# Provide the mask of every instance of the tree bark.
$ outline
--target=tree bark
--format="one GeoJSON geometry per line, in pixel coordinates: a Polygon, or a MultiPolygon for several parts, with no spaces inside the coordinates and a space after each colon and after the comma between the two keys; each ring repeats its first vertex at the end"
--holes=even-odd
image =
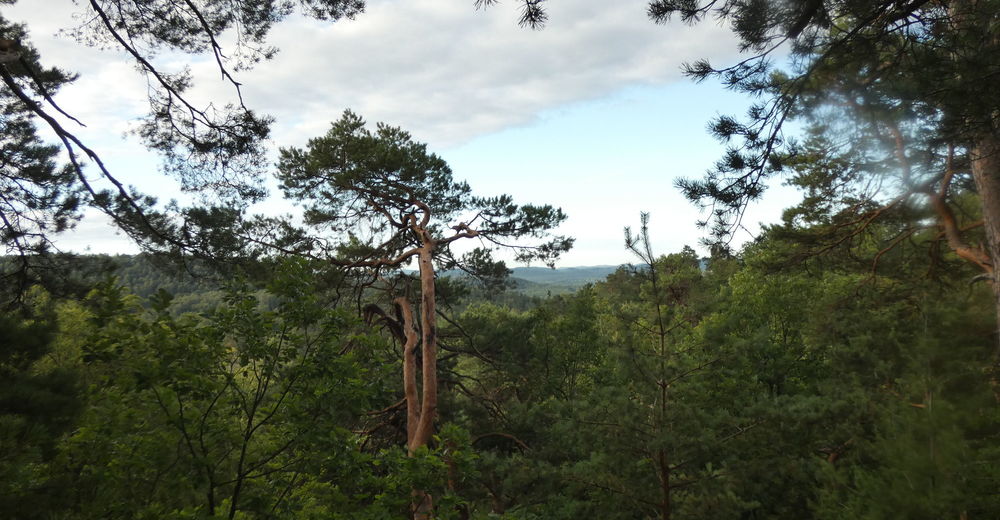
{"type": "MultiPolygon", "coordinates": [[[[982,206],[983,223],[987,240],[987,246],[992,263],[992,287],[998,324],[1000,324],[1000,284],[996,279],[998,275],[995,267],[1000,263],[1000,140],[999,129],[980,137],[972,145],[970,151],[971,168],[982,206]]],[[[1000,334],[998,334],[996,349],[994,353],[992,378],[994,382],[995,394],[997,389],[997,381],[1000,377],[1000,334]]]]}
{"type": "Polygon", "coordinates": [[[437,379],[436,370],[437,344],[435,290],[435,275],[432,260],[434,242],[429,237],[425,237],[425,243],[418,256],[419,268],[419,273],[421,281],[421,297],[422,367],[422,393],[419,423],[414,433],[413,448],[427,445],[432,437],[436,417],[437,399],[437,379]]]}
{"type": "MultiPolygon", "coordinates": [[[[419,229],[423,244],[418,255],[419,274],[421,282],[421,304],[420,311],[421,319],[422,367],[422,388],[419,411],[419,418],[414,428],[408,422],[408,432],[413,431],[409,436],[408,451],[412,455],[416,449],[428,445],[433,435],[437,404],[437,382],[436,367],[437,349],[435,275],[433,264],[433,253],[436,243],[429,235],[426,229],[419,229]]],[[[413,493],[413,520],[427,520],[433,517],[433,498],[428,492],[415,489],[413,493]]]]}
{"type": "Polygon", "coordinates": [[[407,415],[406,427],[407,431],[407,445],[408,453],[412,454],[413,450],[414,433],[420,417],[418,388],[416,382],[416,352],[419,338],[413,322],[413,312],[409,301],[404,297],[397,297],[394,301],[399,308],[403,320],[402,327],[405,340],[403,347],[403,364],[404,396],[406,401],[407,415]]]}
{"type": "MultiPolygon", "coordinates": [[[[969,106],[976,106],[976,115],[966,114],[966,125],[972,132],[968,140],[971,171],[981,201],[983,225],[987,241],[986,248],[990,258],[989,267],[998,327],[1000,324],[1000,286],[997,266],[1000,266],[1000,111],[990,101],[993,96],[987,96],[985,104],[980,100],[966,100],[969,106]]],[[[974,0],[956,0],[947,7],[954,31],[972,42],[973,48],[963,49],[966,56],[993,56],[1000,47],[1000,36],[996,29],[996,8],[985,2],[980,3],[974,0]]],[[[1000,336],[994,328],[996,335],[991,377],[995,397],[1000,402],[1000,336]]],[[[983,85],[986,93],[994,88],[993,83],[983,85]]],[[[956,55],[954,59],[963,59],[956,55]]]]}

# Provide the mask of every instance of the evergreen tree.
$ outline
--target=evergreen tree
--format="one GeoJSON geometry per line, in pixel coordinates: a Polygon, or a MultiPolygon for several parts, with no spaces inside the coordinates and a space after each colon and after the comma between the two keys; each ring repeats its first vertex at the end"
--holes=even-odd
{"type": "MultiPolygon", "coordinates": [[[[0,244],[8,258],[0,259],[0,300],[5,303],[16,300],[23,296],[32,282],[32,272],[37,263],[34,259],[50,250],[52,234],[69,229],[79,217],[80,190],[74,171],[67,165],[60,165],[58,160],[59,148],[45,144],[39,136],[33,120],[33,112],[8,88],[0,93],[0,155],[3,159],[0,167],[0,244]]],[[[0,65],[7,76],[29,82],[45,83],[46,95],[51,96],[61,87],[73,79],[70,75],[57,69],[43,69],[38,65],[38,53],[26,43],[21,45],[18,60],[0,65]]],[[[24,40],[24,27],[11,24],[0,16],[0,36],[14,40],[24,40]]]]}
{"type": "MultiPolygon", "coordinates": [[[[841,227],[854,234],[885,214],[907,207],[927,207],[950,250],[991,274],[1000,260],[1000,122],[997,114],[1000,98],[990,79],[1000,70],[999,3],[994,1],[895,2],[814,1],[702,2],[695,0],[653,0],[648,14],[659,23],[675,15],[690,23],[714,16],[730,23],[749,57],[733,66],[718,69],[703,60],[686,67],[695,79],[718,77],[730,88],[764,98],[752,106],[745,121],[726,116],[712,123],[712,133],[733,145],[704,180],[685,180],[679,184],[689,198],[710,208],[714,235],[720,239],[738,226],[747,204],[761,196],[769,178],[788,170],[802,151],[784,132],[787,121],[803,117],[829,137],[823,147],[806,146],[805,153],[821,152],[830,158],[824,196],[846,210],[841,227]],[[961,199],[973,186],[979,203],[972,215],[963,216],[961,199]],[[786,66],[776,66],[774,56],[786,49],[790,51],[786,66]],[[979,232],[987,239],[979,245],[979,232]]],[[[1000,284],[995,284],[996,310],[1000,313],[1000,284]]]]}
{"type": "Polygon", "coordinates": [[[928,245],[937,243],[933,230],[917,234],[881,256],[878,272],[871,272],[871,260],[898,229],[891,220],[871,224],[872,238],[848,247],[832,248],[825,255],[801,257],[790,263],[808,230],[776,226],[742,254],[746,265],[731,279],[732,297],[720,310],[714,335],[718,341],[739,341],[747,359],[744,371],[727,375],[726,381],[757,378],[768,387],[772,406],[757,434],[774,451],[764,450],[757,462],[765,471],[748,480],[744,493],[758,501],[754,517],[879,518],[930,518],[996,515],[989,488],[995,488],[996,424],[997,403],[990,391],[990,374],[982,368],[990,364],[992,313],[988,288],[967,285],[973,267],[956,258],[927,276],[928,245]]]}
{"type": "Polygon", "coordinates": [[[54,305],[48,295],[38,289],[29,292],[24,306],[0,313],[0,377],[4,382],[0,391],[0,511],[12,518],[47,518],[51,511],[60,507],[70,495],[66,482],[52,476],[49,470],[56,457],[61,436],[74,426],[80,407],[77,384],[77,371],[70,367],[44,367],[40,366],[53,351],[53,345],[58,333],[54,305]]]}
{"type": "MultiPolygon", "coordinates": [[[[102,160],[102,155],[77,136],[72,126],[85,124],[72,116],[74,107],[60,106],[53,98],[61,86],[74,79],[71,73],[47,67],[28,39],[27,29],[0,16],[0,79],[5,87],[0,99],[2,104],[3,166],[0,176],[0,239],[7,253],[18,255],[18,262],[3,264],[4,288],[26,288],[36,266],[53,267],[45,262],[53,235],[76,223],[84,206],[100,210],[144,250],[219,258],[233,253],[232,243],[205,244],[221,237],[215,230],[233,225],[238,209],[265,196],[261,179],[267,164],[265,145],[271,121],[243,104],[235,73],[275,54],[265,42],[272,26],[293,12],[294,2],[207,0],[167,1],[95,0],[79,3],[81,25],[66,32],[84,45],[118,49],[131,60],[149,85],[149,110],[136,131],[146,146],[162,154],[164,171],[178,180],[185,191],[211,193],[216,208],[157,206],[155,199],[123,184],[102,160]],[[171,75],[157,65],[156,55],[163,50],[213,55],[222,79],[230,85],[237,102],[203,106],[190,99],[191,75],[186,71],[171,75]],[[219,38],[224,31],[236,36],[231,50],[222,48],[219,38]],[[63,165],[56,160],[60,152],[66,159],[63,165]],[[51,138],[58,146],[42,145],[51,138]],[[46,130],[36,135],[38,125],[46,130]]],[[[363,10],[362,0],[301,0],[296,3],[307,14],[326,21],[352,17],[363,10]]]]}
{"type": "MultiPolygon", "coordinates": [[[[447,164],[401,129],[380,123],[375,131],[368,130],[360,117],[347,110],[325,136],[309,140],[306,149],[283,149],[279,165],[279,179],[287,196],[303,204],[308,230],[294,235],[309,236],[305,245],[311,256],[348,269],[363,269],[366,286],[388,292],[395,308],[395,319],[375,307],[368,307],[371,316],[379,315],[403,345],[403,374],[407,416],[407,447],[411,455],[431,441],[438,409],[437,361],[439,336],[437,324],[436,269],[457,267],[488,281],[502,280],[509,273],[504,263],[492,260],[491,250],[501,247],[515,248],[518,261],[540,260],[550,264],[572,246],[572,239],[550,235],[549,231],[565,219],[563,212],[550,206],[516,205],[508,195],[486,198],[473,196],[467,183],[455,181],[447,164]],[[383,271],[397,272],[415,258],[419,277],[419,330],[406,289],[383,284],[383,271]],[[490,246],[477,248],[458,257],[450,246],[459,239],[477,239],[490,246]],[[538,244],[524,244],[516,241],[524,237],[546,240],[538,244]],[[420,357],[420,385],[417,381],[418,346],[420,357]]],[[[431,513],[430,496],[420,491],[414,506],[414,516],[422,518],[431,513]]]]}

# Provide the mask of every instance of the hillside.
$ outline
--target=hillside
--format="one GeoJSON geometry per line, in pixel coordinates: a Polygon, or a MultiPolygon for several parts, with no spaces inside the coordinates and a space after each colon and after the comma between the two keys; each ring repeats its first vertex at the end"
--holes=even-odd
{"type": "MultiPolygon", "coordinates": [[[[111,274],[134,294],[146,299],[161,289],[174,295],[174,310],[185,311],[204,310],[216,304],[221,297],[220,289],[208,280],[198,280],[184,274],[167,272],[141,255],[82,255],[75,261],[79,271],[73,276],[94,283],[111,274]]],[[[528,303],[531,299],[572,293],[584,285],[601,281],[616,270],[617,266],[586,266],[550,269],[543,267],[519,267],[512,269],[511,284],[506,296],[496,295],[489,297],[473,295],[473,300],[480,297],[521,308],[534,305],[528,303]]],[[[463,276],[459,273],[448,272],[442,276],[463,276]]]]}
{"type": "Polygon", "coordinates": [[[587,284],[604,280],[607,276],[617,270],[618,266],[603,265],[599,266],[566,267],[553,269],[542,267],[519,267],[512,269],[512,277],[537,284],[577,288],[587,284]]]}

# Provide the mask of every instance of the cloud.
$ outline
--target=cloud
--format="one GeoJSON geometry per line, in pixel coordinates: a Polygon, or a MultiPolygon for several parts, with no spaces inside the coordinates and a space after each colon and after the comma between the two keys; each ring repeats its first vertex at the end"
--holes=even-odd
{"type": "MultiPolygon", "coordinates": [[[[437,0],[371,0],[365,13],[356,18],[329,24],[295,15],[274,28],[269,41],[281,50],[276,58],[239,75],[247,102],[253,108],[276,116],[275,139],[280,145],[297,144],[322,132],[347,107],[374,121],[384,121],[403,127],[438,148],[458,145],[485,134],[530,123],[542,112],[564,104],[598,98],[630,86],[666,83],[680,78],[680,63],[698,58],[730,56],[735,46],[728,31],[713,24],[657,26],[647,19],[642,2],[608,2],[601,0],[577,0],[549,3],[549,23],[542,31],[518,27],[516,3],[500,4],[485,10],[475,10],[472,1],[444,2],[437,0]]],[[[76,23],[66,5],[22,1],[5,14],[13,20],[26,20],[46,61],[84,74],[75,86],[67,88],[60,100],[98,127],[120,135],[129,121],[140,115],[146,88],[126,58],[118,53],[85,48],[66,37],[52,38],[53,33],[76,23]]],[[[221,80],[212,58],[166,54],[157,60],[170,70],[189,63],[198,81],[193,96],[205,103],[232,98],[232,88],[221,80]]]]}
{"type": "MultiPolygon", "coordinates": [[[[53,113],[63,126],[100,154],[106,163],[129,164],[128,170],[134,169],[140,162],[145,163],[141,176],[145,179],[155,163],[136,137],[127,135],[135,126],[136,121],[148,110],[146,82],[123,52],[94,49],[80,44],[59,32],[74,27],[78,22],[77,16],[61,2],[43,2],[34,1],[18,3],[11,7],[5,7],[3,15],[10,21],[27,23],[31,43],[40,51],[42,65],[49,67],[56,67],[79,75],[74,82],[62,88],[55,97],[60,106],[86,126],[81,125],[53,113]]],[[[41,124],[41,135],[54,139],[48,128],[41,124]]],[[[136,182],[141,175],[133,175],[136,182]]]]}
{"type": "Polygon", "coordinates": [[[56,239],[59,250],[93,254],[135,254],[140,252],[138,246],[133,242],[116,230],[115,226],[107,216],[92,209],[86,209],[84,213],[84,218],[73,228],[58,235],[56,239]]]}
{"type": "MultiPolygon", "coordinates": [[[[735,47],[728,31],[709,23],[696,27],[655,25],[646,18],[642,3],[578,0],[550,4],[550,24],[538,32],[516,26],[516,8],[503,4],[477,12],[470,2],[441,2],[437,0],[406,1],[370,2],[368,11],[356,20],[327,24],[299,19],[278,26],[270,39],[281,50],[276,58],[244,76],[246,100],[278,117],[275,139],[282,144],[297,143],[323,132],[345,107],[353,109],[370,120],[383,121],[406,128],[418,138],[440,148],[458,145],[482,135],[533,122],[541,112],[569,103],[598,98],[630,86],[668,83],[680,79],[680,63],[694,59],[729,55],[735,47]]],[[[211,63],[203,63],[205,78],[211,77],[211,63]]]]}

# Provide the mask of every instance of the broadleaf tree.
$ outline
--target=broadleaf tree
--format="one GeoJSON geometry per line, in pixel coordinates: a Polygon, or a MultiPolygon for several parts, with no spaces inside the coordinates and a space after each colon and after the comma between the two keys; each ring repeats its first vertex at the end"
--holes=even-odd
{"type": "MultiPolygon", "coordinates": [[[[310,140],[305,148],[282,149],[277,172],[286,196],[304,206],[304,223],[312,232],[311,253],[345,269],[363,271],[370,288],[379,288],[391,293],[396,318],[376,309],[403,343],[403,371],[407,418],[407,448],[411,454],[428,445],[433,435],[438,403],[436,277],[439,269],[459,269],[490,280],[508,273],[504,263],[493,259],[492,252],[499,248],[514,249],[517,261],[541,261],[550,265],[574,243],[571,238],[551,234],[551,230],[566,218],[562,211],[549,205],[517,205],[509,195],[482,197],[472,195],[469,185],[455,179],[448,164],[400,128],[379,123],[372,131],[361,117],[347,110],[325,135],[310,140]],[[419,326],[406,290],[380,282],[415,260],[419,282],[419,326]],[[479,239],[481,246],[461,255],[452,246],[462,239],[479,239]],[[421,360],[419,386],[417,380],[418,347],[421,360]]],[[[430,494],[418,491],[414,506],[415,517],[426,517],[431,511],[430,494]]]]}

